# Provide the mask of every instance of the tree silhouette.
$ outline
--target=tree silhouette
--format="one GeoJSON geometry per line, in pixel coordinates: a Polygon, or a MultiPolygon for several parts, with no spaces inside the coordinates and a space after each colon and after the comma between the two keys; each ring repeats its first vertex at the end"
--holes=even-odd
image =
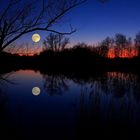
{"type": "Polygon", "coordinates": [[[45,39],[43,43],[46,51],[46,49],[52,49],[50,50],[57,51],[64,50],[67,45],[68,43],[69,45],[69,38],[66,38],[64,35],[60,34],[55,34],[51,33],[46,37],[46,41],[45,39]]]}
{"type": "Polygon", "coordinates": [[[133,44],[132,39],[130,36],[127,40],[127,49],[129,57],[131,57],[132,48],[133,44]]]}
{"type": "Polygon", "coordinates": [[[113,44],[114,40],[112,38],[108,37],[106,37],[99,45],[97,48],[97,52],[100,53],[98,54],[104,57],[107,57],[108,55],[109,49],[113,44]]]}
{"type": "Polygon", "coordinates": [[[9,45],[22,36],[28,33],[35,31],[47,31],[62,34],[71,34],[77,31],[70,26],[70,31],[66,32],[62,32],[55,30],[53,26],[57,23],[58,24],[65,14],[75,7],[76,7],[85,2],[87,0],[69,0],[71,1],[65,0],[46,0],[48,1],[43,0],[37,1],[39,0],[29,0],[31,1],[23,0],[8,0],[7,4],[4,6],[0,0],[0,52],[2,51],[9,45]]]}
{"type": "Polygon", "coordinates": [[[116,43],[115,50],[115,56],[118,57],[119,57],[121,53],[122,56],[122,50],[126,47],[127,43],[127,39],[125,35],[118,33],[115,35],[115,45],[116,43]]]}
{"type": "Polygon", "coordinates": [[[99,54],[104,57],[107,57],[108,55],[109,47],[105,45],[101,45],[100,47],[99,45],[99,54]]]}
{"type": "Polygon", "coordinates": [[[140,31],[138,34],[137,32],[134,42],[135,40],[135,45],[138,51],[138,56],[140,56],[140,31]]]}
{"type": "Polygon", "coordinates": [[[102,42],[101,44],[104,46],[106,46],[111,47],[113,45],[114,41],[114,39],[109,37],[106,37],[102,42]]]}

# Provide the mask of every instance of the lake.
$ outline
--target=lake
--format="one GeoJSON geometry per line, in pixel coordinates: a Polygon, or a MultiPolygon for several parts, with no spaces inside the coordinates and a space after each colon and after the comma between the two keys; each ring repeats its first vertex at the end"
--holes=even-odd
{"type": "Polygon", "coordinates": [[[21,70],[8,73],[0,74],[0,126],[1,131],[0,140],[4,135],[4,138],[11,137],[11,139],[25,140],[30,139],[66,139],[64,140],[71,139],[79,139],[82,137],[91,137],[91,139],[98,137],[104,136],[106,138],[125,138],[130,136],[140,136],[139,131],[140,133],[140,76],[135,74],[130,73],[116,72],[106,72],[102,74],[95,77],[91,77],[85,78],[77,77],[73,75],[69,76],[64,74],[44,74],[38,71],[30,70],[21,70]],[[40,87],[41,93],[36,95],[32,93],[32,87],[40,87]]]}

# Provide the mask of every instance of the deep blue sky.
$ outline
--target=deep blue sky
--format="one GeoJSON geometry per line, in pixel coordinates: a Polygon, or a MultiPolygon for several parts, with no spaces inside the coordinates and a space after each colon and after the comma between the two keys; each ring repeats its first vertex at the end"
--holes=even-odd
{"type": "Polygon", "coordinates": [[[127,35],[127,36],[131,36],[134,37],[137,32],[140,31],[140,16],[139,18],[140,12],[140,0],[109,0],[109,2],[103,4],[96,1],[98,0],[89,0],[88,2],[77,9],[73,10],[74,16],[72,20],[73,21],[75,26],[79,28],[79,31],[73,35],[72,40],[77,41],[84,41],[88,43],[96,42],[103,39],[107,36],[112,36],[116,33],[123,33],[127,35]]]}
{"type": "MultiPolygon", "coordinates": [[[[90,43],[88,44],[96,43],[101,40],[105,38],[107,36],[113,36],[117,33],[121,33],[126,34],[129,38],[129,36],[134,37],[136,33],[140,31],[140,0],[110,0],[106,3],[101,3],[97,1],[99,0],[88,0],[87,2],[83,4],[69,12],[65,18],[63,19],[64,23],[61,24],[61,27],[56,27],[61,30],[65,30],[67,25],[70,23],[79,30],[75,33],[70,36],[71,40],[72,43],[83,42],[90,43]]],[[[36,33],[40,33],[40,34],[43,40],[45,36],[47,36],[47,32],[40,32],[36,31],[36,33]]],[[[29,41],[31,38],[32,33],[28,35],[23,37],[25,40],[25,38],[29,41]]]]}

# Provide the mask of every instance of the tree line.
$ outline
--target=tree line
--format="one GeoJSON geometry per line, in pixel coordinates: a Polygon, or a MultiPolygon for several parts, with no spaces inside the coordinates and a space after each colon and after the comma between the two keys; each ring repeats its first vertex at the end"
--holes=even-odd
{"type": "Polygon", "coordinates": [[[23,55],[27,55],[27,56],[35,53],[36,54],[42,54],[48,51],[57,52],[61,52],[66,50],[82,49],[87,49],[92,53],[105,57],[127,57],[140,56],[140,32],[138,32],[133,40],[131,37],[128,37],[127,39],[126,35],[119,33],[115,34],[115,36],[113,37],[107,37],[103,40],[97,43],[99,44],[95,45],[89,45],[83,42],[72,45],[70,43],[70,38],[69,38],[62,34],[54,33],[50,33],[43,41],[38,44],[34,46],[34,45],[27,42],[24,42],[20,44],[14,43],[6,48],[5,51],[14,54],[19,54],[23,53],[23,55]]]}
{"type": "MultiPolygon", "coordinates": [[[[126,51],[127,53],[126,57],[131,57],[132,53],[131,55],[132,52],[136,54],[134,55],[140,56],[140,32],[138,32],[133,40],[131,37],[128,37],[127,39],[126,35],[119,33],[115,34],[115,36],[113,37],[107,37],[96,45],[88,45],[84,43],[78,43],[72,47],[73,48],[79,47],[80,48],[87,48],[91,50],[104,57],[109,57],[109,53],[111,49],[113,54],[113,56],[116,57],[122,57],[126,51]]],[[[70,39],[64,36],[65,35],[50,33],[43,42],[43,52],[50,50],[55,52],[62,51],[66,49],[72,49],[67,47],[70,42],[70,39]]]]}

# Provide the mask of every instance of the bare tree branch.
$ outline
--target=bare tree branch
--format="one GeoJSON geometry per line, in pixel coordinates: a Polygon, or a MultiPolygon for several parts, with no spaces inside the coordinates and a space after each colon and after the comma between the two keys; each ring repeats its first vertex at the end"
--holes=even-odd
{"type": "MultiPolygon", "coordinates": [[[[29,1],[25,0],[8,0],[8,4],[7,7],[3,8],[0,15],[0,52],[2,51],[9,45],[22,36],[28,33],[35,31],[46,31],[60,34],[64,34],[68,35],[74,33],[77,29],[73,29],[70,25],[70,31],[66,32],[61,32],[54,29],[53,30],[53,25],[58,24],[58,20],[59,22],[69,11],[87,1],[85,0],[70,0],[72,1],[64,0],[46,0],[48,1],[43,0],[37,1],[39,0],[33,0],[29,1]]],[[[0,3],[1,5],[1,0],[0,3]]]]}

